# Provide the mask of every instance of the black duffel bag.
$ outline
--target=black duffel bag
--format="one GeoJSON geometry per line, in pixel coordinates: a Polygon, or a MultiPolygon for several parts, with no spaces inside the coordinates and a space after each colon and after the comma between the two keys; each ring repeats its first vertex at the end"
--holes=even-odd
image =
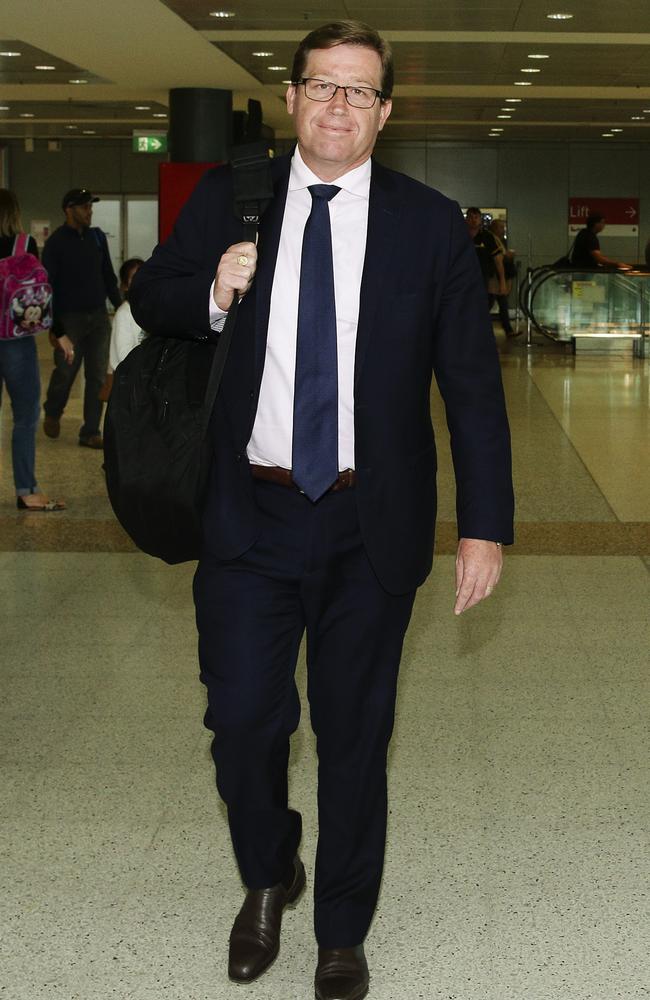
{"type": "Polygon", "coordinates": [[[208,431],[210,419],[230,344],[238,303],[236,295],[217,346],[205,339],[198,340],[150,336],[130,352],[116,369],[104,424],[104,466],[108,496],[115,514],[124,529],[140,549],[171,564],[199,558],[202,533],[201,520],[211,463],[212,445],[208,431]]]}
{"type": "MultiPolygon", "coordinates": [[[[239,297],[235,294],[216,347],[208,338],[148,336],[116,368],[104,425],[104,468],[109,499],[119,522],[140,549],[171,564],[199,559],[202,541],[202,517],[212,458],[212,443],[208,434],[210,421],[232,337],[239,304],[239,297]]],[[[260,219],[274,194],[267,140],[257,140],[238,146],[231,160],[235,215],[242,222],[244,240],[256,241],[260,219]]],[[[261,124],[260,110],[249,100],[249,117],[257,128],[261,124]]]]}

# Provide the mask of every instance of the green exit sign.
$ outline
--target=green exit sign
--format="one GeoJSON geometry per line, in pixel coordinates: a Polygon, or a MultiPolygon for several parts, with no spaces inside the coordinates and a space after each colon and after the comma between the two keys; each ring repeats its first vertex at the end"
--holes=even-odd
{"type": "Polygon", "coordinates": [[[166,153],[168,148],[167,133],[148,133],[146,134],[134,134],[132,138],[132,147],[134,152],[147,153],[166,153]]]}

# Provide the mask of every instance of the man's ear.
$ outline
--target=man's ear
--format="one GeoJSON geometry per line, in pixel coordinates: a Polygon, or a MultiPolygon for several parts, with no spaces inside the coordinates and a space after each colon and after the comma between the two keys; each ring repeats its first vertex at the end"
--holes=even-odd
{"type": "Polygon", "coordinates": [[[378,130],[381,131],[392,110],[392,99],[387,99],[381,104],[380,109],[380,116],[378,130]]]}
{"type": "Polygon", "coordinates": [[[286,97],[286,101],[288,112],[292,116],[295,103],[297,87],[293,84],[290,84],[287,90],[286,97]]]}

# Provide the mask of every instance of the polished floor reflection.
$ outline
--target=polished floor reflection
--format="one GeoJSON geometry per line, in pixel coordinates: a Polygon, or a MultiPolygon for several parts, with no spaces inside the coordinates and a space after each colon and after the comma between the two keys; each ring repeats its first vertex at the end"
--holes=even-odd
{"type": "MultiPolygon", "coordinates": [[[[650,496],[650,363],[629,358],[573,358],[544,345],[505,344],[499,335],[513,435],[519,526],[517,543],[507,554],[503,581],[492,599],[457,621],[453,615],[454,497],[441,405],[434,392],[432,403],[441,445],[439,553],[433,574],[419,595],[405,650],[390,773],[392,802],[385,876],[380,908],[367,943],[373,1000],[640,1000],[648,995],[647,932],[650,496]]],[[[245,989],[229,983],[224,972],[227,933],[241,896],[209,760],[209,738],[200,725],[204,698],[197,674],[189,566],[169,568],[136,552],[112,520],[103,491],[100,455],[76,446],[80,407],[78,388],[57,442],[38,436],[38,478],[52,496],[64,496],[70,506],[63,514],[20,514],[14,508],[8,453],[10,425],[6,396],[0,414],[0,572],[2,599],[2,890],[3,962],[0,992],[13,1000],[241,1000],[300,1000],[312,997],[314,953],[309,896],[286,918],[280,959],[262,980],[245,989]]],[[[306,710],[292,752],[291,792],[305,819],[303,851],[309,878],[315,846],[315,751],[306,710]]]]}

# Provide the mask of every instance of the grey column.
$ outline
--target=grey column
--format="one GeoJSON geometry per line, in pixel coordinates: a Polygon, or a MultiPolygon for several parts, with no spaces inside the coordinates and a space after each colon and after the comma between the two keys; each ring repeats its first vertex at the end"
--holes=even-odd
{"type": "Polygon", "coordinates": [[[232,91],[209,88],[174,88],[169,91],[169,150],[171,162],[215,162],[228,160],[232,143],[232,91]]]}

